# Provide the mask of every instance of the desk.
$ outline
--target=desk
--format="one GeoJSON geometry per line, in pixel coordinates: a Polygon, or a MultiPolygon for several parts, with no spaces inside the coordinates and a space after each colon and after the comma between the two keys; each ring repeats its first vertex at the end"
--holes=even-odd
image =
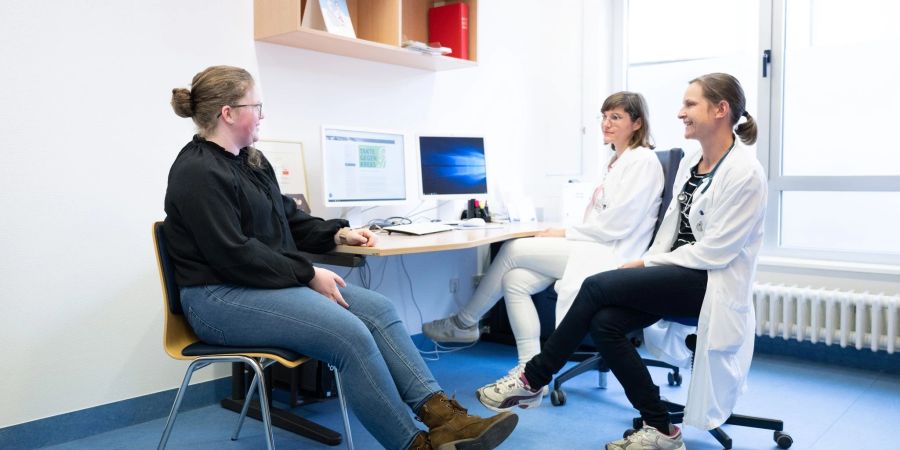
{"type": "Polygon", "coordinates": [[[538,232],[550,227],[550,224],[535,222],[517,223],[491,224],[484,228],[464,228],[420,236],[406,235],[399,233],[378,233],[377,245],[373,247],[366,247],[339,245],[330,255],[386,256],[423,253],[472,248],[517,238],[534,236],[538,232]]]}

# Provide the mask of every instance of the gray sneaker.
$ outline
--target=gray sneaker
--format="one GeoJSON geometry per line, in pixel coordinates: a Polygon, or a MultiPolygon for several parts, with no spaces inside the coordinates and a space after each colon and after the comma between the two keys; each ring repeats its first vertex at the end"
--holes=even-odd
{"type": "Polygon", "coordinates": [[[477,323],[467,328],[460,325],[456,315],[453,316],[423,324],[422,330],[424,335],[436,342],[443,343],[473,343],[478,341],[480,337],[480,331],[477,323]]]}
{"type": "Polygon", "coordinates": [[[644,424],[644,426],[626,438],[611,442],[606,445],[606,450],[686,450],[682,437],[681,430],[676,426],[674,436],[668,436],[660,432],[654,427],[644,424]]]}

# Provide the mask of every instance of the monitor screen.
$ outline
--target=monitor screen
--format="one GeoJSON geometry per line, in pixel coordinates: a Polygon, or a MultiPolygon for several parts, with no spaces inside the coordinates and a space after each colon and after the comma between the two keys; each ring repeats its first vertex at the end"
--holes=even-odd
{"type": "Polygon", "coordinates": [[[342,206],[376,206],[397,204],[405,202],[409,191],[406,174],[407,168],[406,155],[404,149],[404,134],[400,133],[333,127],[322,127],[322,152],[325,205],[329,207],[342,206]]]}
{"type": "Polygon", "coordinates": [[[487,183],[484,141],[482,137],[419,136],[419,143],[421,183],[423,196],[430,197],[442,196],[463,197],[487,194],[487,183]]]}

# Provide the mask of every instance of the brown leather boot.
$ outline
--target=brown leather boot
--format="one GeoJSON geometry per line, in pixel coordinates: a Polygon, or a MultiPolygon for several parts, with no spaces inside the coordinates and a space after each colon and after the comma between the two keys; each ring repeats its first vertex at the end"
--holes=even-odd
{"type": "Polygon", "coordinates": [[[416,436],[414,440],[408,450],[433,450],[428,434],[424,432],[419,432],[416,436]]]}
{"type": "Polygon", "coordinates": [[[433,395],[417,412],[419,419],[428,426],[430,442],[433,448],[439,450],[487,450],[495,448],[509,436],[517,424],[518,416],[507,411],[488,418],[468,415],[467,410],[460,405],[455,399],[449,399],[442,391],[433,395]]]}

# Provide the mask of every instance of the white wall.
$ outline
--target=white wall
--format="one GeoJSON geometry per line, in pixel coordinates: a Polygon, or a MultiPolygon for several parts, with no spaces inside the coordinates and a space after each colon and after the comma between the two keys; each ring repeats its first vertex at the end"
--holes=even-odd
{"type": "MultiPolygon", "coordinates": [[[[434,73],[252,42],[252,2],[246,0],[69,1],[0,2],[0,77],[4,90],[0,104],[0,134],[3,138],[0,169],[0,344],[5,365],[0,391],[0,428],[28,421],[173,388],[183,375],[184,364],[170,360],[161,350],[162,307],[150,237],[150,223],[161,218],[166,175],[173,158],[194,131],[189,120],[176,117],[168,104],[172,87],[187,86],[193,74],[214,63],[244,66],[259,77],[265,103],[264,137],[303,140],[310,172],[313,208],[320,211],[318,125],[325,123],[427,131],[482,132],[489,137],[488,161],[492,187],[521,189],[535,198],[549,220],[554,217],[560,183],[597,162],[580,133],[582,107],[589,122],[598,99],[610,91],[612,48],[602,39],[612,31],[606,1],[554,2],[552,9],[537,0],[479,2],[478,68],[434,73]],[[581,45],[582,26],[590,36],[600,36],[581,45]],[[590,77],[582,88],[582,71],[590,77]]],[[[476,256],[473,250],[371,260],[375,283],[382,281],[379,290],[395,300],[412,333],[421,326],[400,261],[415,279],[414,293],[426,321],[441,316],[469,297],[476,256]],[[460,292],[449,294],[447,279],[460,278],[460,292]]],[[[899,291],[895,277],[768,267],[761,268],[760,278],[768,281],[812,283],[841,288],[899,291]]],[[[198,373],[198,382],[226,375],[226,368],[198,373]]],[[[387,210],[384,215],[411,211],[412,206],[387,210]]],[[[588,138],[596,137],[596,124],[588,123],[588,138]]],[[[339,210],[326,210],[321,215],[335,217],[339,210]]]]}
{"type": "MultiPolygon", "coordinates": [[[[545,207],[559,185],[545,174],[578,172],[581,108],[581,2],[559,2],[551,8],[536,0],[479,3],[478,68],[434,73],[253,42],[252,37],[252,3],[248,0],[67,1],[0,2],[0,57],[4,90],[0,104],[0,133],[4,140],[0,173],[0,347],[6,364],[0,390],[0,428],[176,387],[185,365],[168,359],[161,350],[162,309],[149,225],[165,216],[162,208],[168,167],[194,130],[189,120],[176,117],[168,104],[172,87],[187,86],[193,74],[214,63],[244,66],[258,77],[266,104],[262,136],[304,141],[315,210],[320,210],[318,126],[325,123],[408,129],[412,131],[478,131],[489,136],[488,164],[493,186],[513,186],[536,196],[537,207],[545,207]]],[[[415,280],[416,297],[427,321],[444,314],[469,295],[475,266],[475,251],[460,251],[439,255],[411,255],[403,259],[415,280]],[[446,289],[449,277],[460,277],[461,289],[454,298],[446,289]]],[[[386,269],[381,291],[394,298],[413,332],[419,332],[419,320],[397,259],[372,259],[376,273],[386,269]]],[[[226,375],[224,368],[197,374],[198,381],[226,375]]],[[[333,209],[320,215],[337,216],[333,209]]]]}

